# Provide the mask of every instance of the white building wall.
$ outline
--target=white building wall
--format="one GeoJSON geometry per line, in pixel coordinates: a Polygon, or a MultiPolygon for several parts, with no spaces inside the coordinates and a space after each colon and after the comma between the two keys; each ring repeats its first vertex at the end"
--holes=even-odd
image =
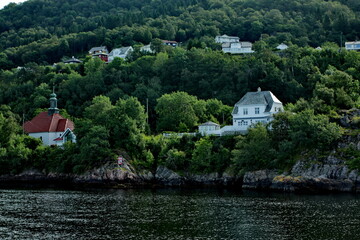
{"type": "Polygon", "coordinates": [[[216,36],[215,38],[215,42],[218,43],[228,43],[239,42],[240,38],[239,40],[239,37],[229,36],[216,36]]]}
{"type": "Polygon", "coordinates": [[[29,136],[36,138],[38,138],[42,139],[43,145],[49,146],[54,145],[58,145],[58,142],[53,140],[59,137],[61,137],[61,134],[64,132],[41,132],[39,133],[29,133],[29,136]]]}
{"type": "Polygon", "coordinates": [[[247,105],[239,107],[238,108],[238,112],[237,114],[233,114],[233,125],[234,129],[240,130],[242,131],[247,130],[250,126],[258,123],[259,122],[266,123],[272,120],[271,113],[272,112],[265,112],[266,106],[264,105],[247,105]],[[257,108],[259,109],[259,113],[257,115],[256,111],[256,107],[257,108]],[[247,114],[245,116],[244,112],[245,108],[247,110],[247,114]]]}
{"type": "Polygon", "coordinates": [[[236,54],[247,53],[253,53],[254,51],[250,48],[233,47],[233,46],[232,44],[230,48],[222,48],[223,52],[226,53],[236,54]]]}

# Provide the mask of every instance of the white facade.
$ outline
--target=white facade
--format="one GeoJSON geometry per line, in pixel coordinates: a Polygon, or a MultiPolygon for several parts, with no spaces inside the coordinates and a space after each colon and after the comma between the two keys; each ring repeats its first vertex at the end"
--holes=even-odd
{"type": "Polygon", "coordinates": [[[203,135],[215,135],[219,136],[239,134],[242,133],[246,133],[249,127],[260,123],[266,124],[273,120],[273,115],[284,110],[281,101],[276,98],[270,91],[263,91],[259,88],[257,92],[249,92],[244,95],[235,105],[232,113],[233,121],[233,125],[229,126],[224,126],[223,128],[215,130],[211,129],[208,130],[203,128],[200,129],[201,125],[199,127],[199,132],[203,135]]]}
{"type": "Polygon", "coordinates": [[[133,51],[133,48],[130,46],[131,47],[116,48],[111,51],[108,57],[108,62],[109,62],[113,61],[115,57],[118,57],[124,59],[133,51]]]}
{"type": "Polygon", "coordinates": [[[201,133],[203,135],[219,135],[220,131],[220,125],[210,121],[207,122],[203,124],[199,125],[199,133],[201,133]]]}
{"type": "Polygon", "coordinates": [[[356,41],[352,42],[345,42],[345,49],[348,50],[355,50],[359,51],[360,49],[360,41],[356,41]]]}
{"type": "Polygon", "coordinates": [[[223,43],[222,46],[222,51],[226,53],[235,54],[247,53],[251,53],[255,52],[252,49],[252,44],[249,42],[235,42],[231,43],[223,43]]]}
{"type": "Polygon", "coordinates": [[[230,36],[223,34],[225,35],[220,36],[216,36],[215,38],[215,42],[218,43],[230,43],[239,42],[239,37],[235,36],[230,36]]]}
{"type": "Polygon", "coordinates": [[[29,136],[36,138],[38,138],[42,140],[44,146],[49,146],[53,145],[62,146],[65,142],[70,141],[75,143],[76,141],[76,137],[70,129],[69,128],[62,132],[45,132],[29,133],[29,136]],[[71,139],[69,139],[69,138],[71,134],[71,139]]]}
{"type": "Polygon", "coordinates": [[[42,139],[43,145],[49,146],[54,145],[58,145],[58,142],[53,140],[60,138],[63,133],[64,132],[40,132],[36,133],[29,133],[29,136],[36,138],[42,139]]]}

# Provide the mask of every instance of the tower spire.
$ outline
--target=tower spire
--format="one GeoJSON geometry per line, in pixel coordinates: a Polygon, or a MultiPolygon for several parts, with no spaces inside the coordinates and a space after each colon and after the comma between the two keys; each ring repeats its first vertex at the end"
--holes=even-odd
{"type": "Polygon", "coordinates": [[[56,113],[59,113],[59,109],[57,107],[57,100],[55,92],[54,94],[55,87],[54,85],[53,89],[53,93],[51,94],[50,95],[50,108],[48,108],[48,115],[52,115],[56,113]]]}

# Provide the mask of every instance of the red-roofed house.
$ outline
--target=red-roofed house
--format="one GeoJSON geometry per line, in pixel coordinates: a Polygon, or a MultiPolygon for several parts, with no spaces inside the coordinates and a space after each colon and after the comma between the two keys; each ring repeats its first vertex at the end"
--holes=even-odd
{"type": "Polygon", "coordinates": [[[52,92],[50,100],[50,107],[47,112],[42,112],[40,113],[30,121],[24,122],[24,131],[33,137],[42,139],[44,145],[56,145],[60,146],[69,141],[76,142],[76,137],[72,131],[74,130],[74,124],[71,120],[67,119],[60,115],[57,107],[57,103],[56,94],[52,92]]]}

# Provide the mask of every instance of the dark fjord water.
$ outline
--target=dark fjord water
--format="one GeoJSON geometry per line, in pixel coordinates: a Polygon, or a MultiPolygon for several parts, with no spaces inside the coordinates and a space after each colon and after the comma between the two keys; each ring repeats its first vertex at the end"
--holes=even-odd
{"type": "Polygon", "coordinates": [[[328,239],[360,239],[360,197],[353,195],[316,195],[271,194],[263,193],[222,191],[212,190],[196,190],[164,189],[152,190],[103,190],[85,191],[41,190],[0,190],[0,239],[180,239],[328,239]]]}

